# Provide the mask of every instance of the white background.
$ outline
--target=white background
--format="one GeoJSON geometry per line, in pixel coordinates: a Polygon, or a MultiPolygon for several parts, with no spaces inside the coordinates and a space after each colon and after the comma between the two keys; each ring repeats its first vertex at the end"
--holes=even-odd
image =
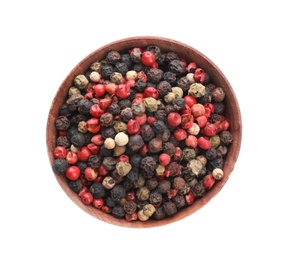
{"type": "Polygon", "coordinates": [[[0,196],[1,203],[0,224],[0,259],[96,259],[99,255],[109,259],[260,259],[286,259],[285,244],[286,221],[285,206],[285,87],[285,26],[286,22],[283,1],[148,1],[30,1],[0,1],[0,46],[1,140],[1,163],[0,196]],[[107,43],[126,37],[143,35],[158,36],[170,38],[183,42],[199,50],[216,63],[230,81],[240,104],[243,122],[243,138],[239,158],[230,178],[219,194],[198,212],[174,224],[150,229],[131,229],[111,225],[93,218],[75,205],[60,188],[49,165],[45,140],[46,122],[50,106],[58,87],[66,76],[80,60],[96,49],[107,43]]]}

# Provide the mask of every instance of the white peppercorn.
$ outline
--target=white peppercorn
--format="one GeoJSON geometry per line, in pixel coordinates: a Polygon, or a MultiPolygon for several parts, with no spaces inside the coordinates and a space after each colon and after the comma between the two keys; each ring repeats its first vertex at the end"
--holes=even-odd
{"type": "Polygon", "coordinates": [[[105,139],[104,144],[105,148],[109,149],[113,149],[115,147],[115,143],[114,139],[113,139],[109,137],[105,139]]]}
{"type": "Polygon", "coordinates": [[[197,123],[193,123],[191,127],[187,130],[188,133],[192,135],[198,135],[200,131],[200,128],[198,124],[197,123]]]}
{"type": "Polygon", "coordinates": [[[215,168],[212,172],[213,177],[217,180],[221,180],[222,179],[224,175],[223,170],[222,170],[219,168],[215,168]]]}
{"type": "Polygon", "coordinates": [[[172,94],[173,92],[175,94],[175,98],[179,98],[178,97],[182,98],[184,93],[183,92],[182,88],[178,87],[172,87],[172,94]]]}
{"type": "Polygon", "coordinates": [[[96,71],[92,71],[89,76],[89,77],[91,80],[91,81],[95,82],[99,82],[101,77],[99,73],[96,71]]]}
{"type": "Polygon", "coordinates": [[[127,71],[126,76],[126,80],[135,80],[137,76],[137,72],[134,70],[129,70],[131,71],[127,71]]]}
{"type": "Polygon", "coordinates": [[[187,80],[191,83],[189,84],[195,83],[194,76],[194,74],[192,73],[188,73],[186,76],[187,80]]]}
{"type": "Polygon", "coordinates": [[[116,145],[120,146],[124,146],[129,142],[129,138],[127,134],[123,132],[118,132],[120,133],[117,133],[114,139],[116,144],[116,145]]]}
{"type": "Polygon", "coordinates": [[[116,183],[114,179],[110,176],[107,176],[103,179],[102,184],[106,189],[112,189],[115,185],[116,183]]]}
{"type": "Polygon", "coordinates": [[[188,168],[191,169],[192,173],[196,174],[197,175],[199,174],[203,167],[203,164],[201,163],[202,162],[196,159],[192,159],[194,160],[189,161],[187,165],[188,168]]]}

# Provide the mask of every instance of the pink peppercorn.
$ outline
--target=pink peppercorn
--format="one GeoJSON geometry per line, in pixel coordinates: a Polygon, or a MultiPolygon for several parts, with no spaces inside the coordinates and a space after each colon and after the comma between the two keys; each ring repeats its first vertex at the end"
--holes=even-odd
{"type": "Polygon", "coordinates": [[[65,147],[63,146],[57,146],[54,150],[54,156],[55,158],[59,158],[64,159],[66,156],[67,152],[65,147]]]}
{"type": "Polygon", "coordinates": [[[196,136],[194,135],[188,135],[185,141],[185,143],[188,147],[195,148],[197,147],[198,141],[196,136]]]}
{"type": "Polygon", "coordinates": [[[217,126],[216,128],[215,124],[211,123],[207,124],[206,125],[203,129],[203,134],[209,137],[213,136],[217,134],[217,126]]]}
{"type": "Polygon", "coordinates": [[[185,139],[186,139],[187,135],[187,134],[186,130],[179,128],[174,131],[174,136],[176,140],[181,141],[185,139]]]}
{"type": "Polygon", "coordinates": [[[196,104],[194,104],[191,108],[191,112],[194,117],[196,117],[201,116],[205,114],[205,108],[202,104],[198,103],[196,104]]]}
{"type": "Polygon", "coordinates": [[[171,159],[170,155],[166,154],[167,153],[162,153],[161,155],[160,153],[159,160],[158,158],[160,164],[163,166],[165,166],[169,164],[171,160],[171,159]]]}
{"type": "Polygon", "coordinates": [[[210,190],[214,184],[216,180],[215,179],[212,174],[208,174],[204,177],[203,182],[203,184],[206,189],[210,190]]]}
{"type": "Polygon", "coordinates": [[[129,97],[131,92],[130,91],[130,86],[125,84],[119,84],[116,89],[115,93],[117,97],[121,99],[125,99],[129,97]]]}
{"type": "Polygon", "coordinates": [[[93,199],[93,197],[91,193],[89,192],[85,192],[81,195],[81,199],[84,204],[88,205],[92,203],[93,199]]]}
{"type": "Polygon", "coordinates": [[[205,73],[203,69],[199,68],[197,68],[194,73],[194,80],[199,83],[203,83],[205,79],[205,73]]]}
{"type": "Polygon", "coordinates": [[[198,138],[198,140],[197,145],[201,148],[207,150],[211,148],[211,144],[209,139],[206,137],[202,137],[204,136],[198,138]]]}
{"type": "Polygon", "coordinates": [[[168,120],[169,125],[175,127],[181,124],[181,115],[179,113],[175,112],[171,112],[168,116],[167,120],[168,120]]]}
{"type": "Polygon", "coordinates": [[[99,208],[98,209],[102,207],[104,203],[104,200],[101,198],[94,198],[92,202],[92,204],[95,208],[99,208]]]}

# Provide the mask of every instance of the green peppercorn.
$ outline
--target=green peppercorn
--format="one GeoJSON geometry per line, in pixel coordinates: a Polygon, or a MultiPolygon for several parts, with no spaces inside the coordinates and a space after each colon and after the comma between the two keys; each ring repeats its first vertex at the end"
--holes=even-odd
{"type": "Polygon", "coordinates": [[[130,163],[126,162],[118,162],[116,165],[116,169],[119,175],[124,176],[126,176],[130,171],[132,167],[130,163]]]}
{"type": "Polygon", "coordinates": [[[187,167],[191,169],[192,173],[196,174],[197,175],[199,174],[203,167],[203,164],[201,163],[202,162],[196,159],[192,159],[194,160],[189,161],[187,165],[187,167]]]}
{"type": "Polygon", "coordinates": [[[136,193],[137,199],[141,201],[145,201],[149,199],[150,191],[147,187],[143,186],[144,187],[140,187],[137,191],[136,193]]]}
{"type": "Polygon", "coordinates": [[[143,214],[147,216],[147,217],[151,217],[156,210],[156,208],[151,204],[147,204],[143,206],[143,214]]]}
{"type": "Polygon", "coordinates": [[[80,89],[77,87],[73,86],[69,88],[68,95],[69,97],[76,94],[81,94],[80,89]]]}
{"type": "Polygon", "coordinates": [[[205,93],[205,86],[203,84],[199,83],[192,83],[188,91],[188,95],[190,95],[196,98],[202,97],[205,93]]]}
{"type": "Polygon", "coordinates": [[[127,128],[127,124],[121,121],[115,121],[113,128],[115,129],[116,133],[123,132],[125,132],[127,128]]]}
{"type": "Polygon", "coordinates": [[[85,89],[85,88],[89,82],[85,75],[81,74],[77,75],[74,79],[74,83],[76,87],[77,86],[80,89],[85,89]]]}
{"type": "Polygon", "coordinates": [[[185,148],[183,151],[183,157],[186,161],[190,161],[196,157],[196,153],[194,149],[189,148],[185,148]]]}
{"type": "Polygon", "coordinates": [[[220,145],[220,137],[217,135],[213,136],[210,138],[211,147],[216,148],[220,145]]]}
{"type": "Polygon", "coordinates": [[[157,111],[158,107],[158,105],[157,100],[152,97],[146,97],[148,98],[144,98],[144,103],[146,110],[150,112],[154,112],[157,111]]]}

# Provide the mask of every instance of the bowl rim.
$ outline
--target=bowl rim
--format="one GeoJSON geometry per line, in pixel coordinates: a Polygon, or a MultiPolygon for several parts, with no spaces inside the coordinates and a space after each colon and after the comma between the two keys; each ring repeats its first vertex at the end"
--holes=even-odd
{"type": "MultiPolygon", "coordinates": [[[[188,57],[188,60],[196,61],[202,59],[204,63],[203,67],[200,61],[196,63],[208,72],[212,69],[211,78],[214,83],[222,81],[227,91],[226,97],[231,99],[227,103],[231,103],[231,108],[235,108],[236,114],[236,118],[231,126],[231,132],[236,132],[236,137],[231,145],[227,155],[223,169],[225,174],[223,179],[217,182],[203,197],[196,200],[193,205],[183,209],[171,217],[166,218],[162,220],[149,220],[145,222],[140,221],[132,222],[128,222],[124,219],[118,219],[109,214],[95,208],[90,205],[84,205],[81,201],[77,194],[70,190],[67,185],[64,177],[54,173],[55,178],[68,197],[79,207],[87,213],[101,221],[118,226],[132,228],[144,228],[157,227],[173,223],[185,218],[193,214],[204,206],[219,193],[227,181],[233,170],[239,156],[242,139],[242,124],[240,107],[235,93],[227,78],[217,65],[205,55],[193,47],[187,44],[170,38],[154,36],[134,36],[117,40],[106,44],[98,48],[86,56],[77,64],[73,68],[64,79],[56,92],[50,107],[46,127],[46,146],[50,164],[51,167],[54,161],[53,152],[55,145],[55,129],[54,125],[56,118],[55,111],[58,111],[59,105],[59,97],[63,100],[67,93],[69,86],[71,86],[73,78],[77,75],[86,71],[92,60],[102,59],[108,50],[113,50],[124,51],[131,47],[142,47],[156,43],[157,46],[167,45],[170,52],[175,45],[181,50],[175,53],[180,57],[188,57]],[[213,75],[215,71],[216,75],[213,75]]],[[[168,50],[164,46],[163,51],[168,50]]]]}

